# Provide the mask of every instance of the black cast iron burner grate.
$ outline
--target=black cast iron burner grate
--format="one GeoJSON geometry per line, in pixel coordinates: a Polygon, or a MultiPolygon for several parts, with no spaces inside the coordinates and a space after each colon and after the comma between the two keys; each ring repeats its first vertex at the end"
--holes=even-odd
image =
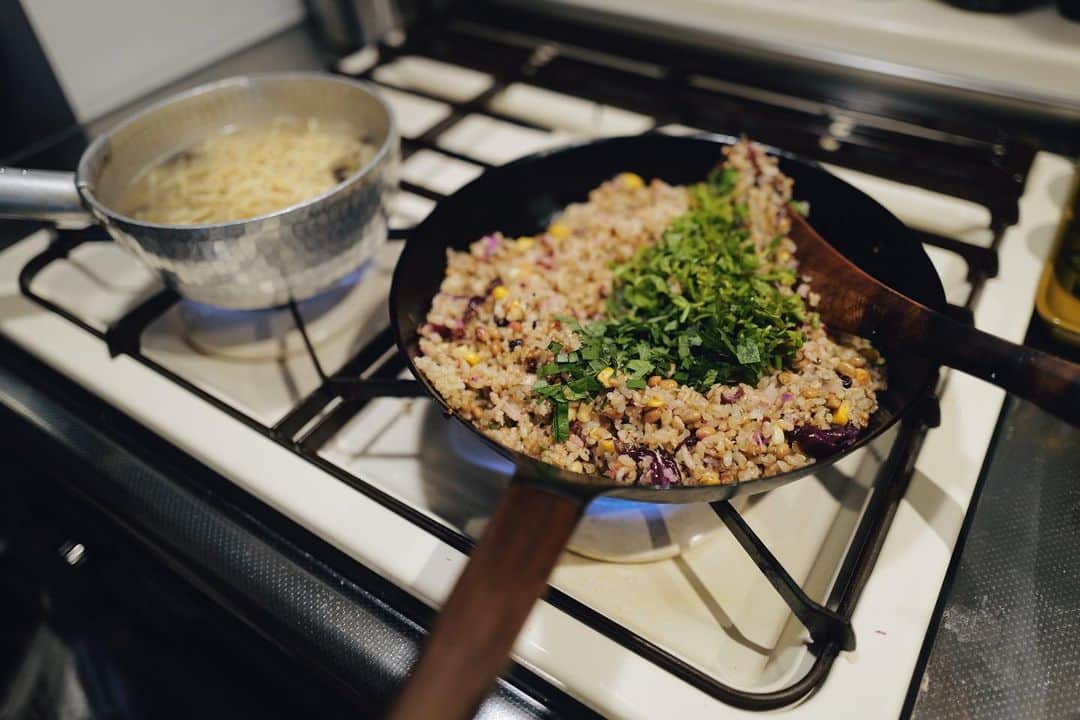
{"type": "MultiPolygon", "coordinates": [[[[496,78],[491,88],[467,103],[450,103],[451,114],[418,138],[403,140],[403,156],[428,148],[485,167],[489,165],[466,154],[449,152],[437,144],[440,134],[470,112],[512,123],[536,128],[523,121],[489,111],[487,101],[515,80],[647,113],[658,120],[725,132],[745,131],[766,142],[861,171],[978,202],[990,210],[993,239],[987,248],[916,230],[921,241],[960,255],[967,265],[971,291],[964,305],[950,310],[967,320],[986,279],[997,274],[997,248],[1005,228],[1016,220],[1019,195],[1033,156],[1029,148],[993,140],[978,140],[893,120],[862,115],[846,123],[840,138],[834,125],[842,110],[791,96],[747,91],[747,85],[705,83],[686,68],[701,60],[672,49],[598,31],[588,33],[588,47],[570,44],[580,29],[548,22],[539,27],[549,34],[537,38],[473,20],[429,23],[413,28],[405,45],[379,47],[381,63],[412,53],[490,72],[496,78]],[[656,57],[676,58],[670,64],[655,64],[656,57]],[[630,66],[610,59],[631,58],[630,66]]],[[[822,683],[838,653],[856,646],[850,619],[906,489],[926,431],[940,420],[936,397],[930,396],[902,422],[877,474],[870,497],[824,604],[809,598],[730,503],[713,503],[713,509],[810,633],[814,663],[800,679],[774,692],[755,693],[728,686],[558,589],[549,587],[548,602],[719,700],[747,709],[766,710],[797,702],[822,683]]],[[[103,331],[31,290],[35,277],[50,264],[66,258],[79,244],[109,239],[102,231],[65,231],[23,267],[18,280],[23,295],[104,341],[111,355],[127,355],[393,511],[455,548],[468,554],[474,541],[318,455],[325,443],[374,398],[424,396],[420,383],[399,378],[405,366],[387,327],[341,368],[328,374],[320,362],[295,302],[288,306],[321,383],[273,426],[267,426],[142,353],[143,332],[180,299],[169,289],[152,296],[103,331]]],[[[427,188],[403,182],[404,190],[438,201],[443,196],[427,188]]]]}
{"type": "MultiPolygon", "coordinates": [[[[713,510],[810,633],[815,662],[801,679],[778,691],[754,694],[722,683],[561,591],[549,587],[548,602],[721,700],[746,709],[765,710],[791,704],[816,688],[841,650],[854,650],[856,641],[850,620],[857,598],[879,552],[897,503],[903,496],[924,430],[937,424],[937,399],[928,396],[920,409],[904,421],[875,481],[871,498],[825,605],[810,599],[729,502],[712,503],[713,510]]],[[[143,354],[138,343],[143,330],[180,300],[178,295],[168,290],[153,295],[103,332],[30,289],[35,276],[51,263],[62,259],[82,243],[104,241],[97,233],[62,233],[49,247],[25,265],[19,279],[23,295],[101,339],[112,354],[131,357],[384,505],[460,551],[468,553],[474,544],[470,538],[434,520],[319,455],[320,448],[373,399],[381,397],[425,397],[426,393],[418,381],[399,378],[405,363],[395,350],[389,328],[382,332],[341,369],[330,375],[324,373],[295,302],[289,305],[306,349],[321,380],[320,386],[274,426],[268,427],[143,354]]]]}

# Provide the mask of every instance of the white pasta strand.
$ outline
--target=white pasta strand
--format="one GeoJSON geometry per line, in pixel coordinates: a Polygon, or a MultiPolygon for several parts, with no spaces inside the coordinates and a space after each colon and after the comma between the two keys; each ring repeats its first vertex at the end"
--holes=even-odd
{"type": "Polygon", "coordinates": [[[120,206],[122,212],[138,220],[164,224],[184,225],[236,221],[267,214],[301,202],[328,190],[363,166],[374,155],[374,148],[357,137],[357,132],[348,124],[331,125],[314,118],[283,117],[263,127],[242,129],[212,137],[187,151],[178,154],[143,173],[136,179],[120,206]]]}

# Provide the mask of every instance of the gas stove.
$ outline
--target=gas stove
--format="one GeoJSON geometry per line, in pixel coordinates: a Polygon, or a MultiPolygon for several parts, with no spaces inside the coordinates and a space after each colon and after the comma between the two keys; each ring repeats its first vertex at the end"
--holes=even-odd
{"type": "MultiPolygon", "coordinates": [[[[1072,161],[999,133],[965,132],[920,118],[879,115],[733,78],[702,63],[617,34],[588,33],[552,22],[508,29],[496,14],[421,23],[404,36],[340,59],[330,69],[376,84],[397,114],[403,138],[402,187],[391,222],[394,236],[370,265],[322,297],[271,311],[234,313],[183,302],[99,231],[41,228],[0,253],[0,334],[423,605],[440,606],[507,482],[511,468],[438,411],[405,374],[389,330],[385,296],[402,237],[444,197],[494,165],[578,139],[638,133],[737,132],[817,160],[894,211],[920,238],[943,281],[953,313],[996,335],[1021,342],[1030,319],[1037,282],[1076,172],[1072,161]]],[[[602,499],[592,504],[515,647],[516,664],[601,714],[622,717],[728,717],[771,709],[800,718],[897,714],[902,705],[993,434],[1004,393],[969,377],[947,371],[915,415],[868,448],[811,478],[731,505],[666,507],[602,499]]]]}

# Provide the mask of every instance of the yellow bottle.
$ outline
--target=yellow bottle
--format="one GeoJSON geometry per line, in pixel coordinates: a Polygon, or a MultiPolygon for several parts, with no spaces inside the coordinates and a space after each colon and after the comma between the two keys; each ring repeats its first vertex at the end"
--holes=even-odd
{"type": "Polygon", "coordinates": [[[1040,316],[1047,324],[1054,336],[1066,342],[1080,346],[1080,216],[1080,188],[1075,182],[1051,259],[1047,264],[1041,278],[1036,299],[1036,307],[1040,316]]]}

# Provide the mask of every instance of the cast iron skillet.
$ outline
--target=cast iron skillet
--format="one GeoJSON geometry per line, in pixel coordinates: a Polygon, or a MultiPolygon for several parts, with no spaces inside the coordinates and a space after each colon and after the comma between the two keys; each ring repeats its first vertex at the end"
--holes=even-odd
{"type": "MultiPolygon", "coordinates": [[[[471,430],[515,464],[516,474],[434,627],[423,655],[390,714],[395,718],[460,718],[470,716],[505,663],[510,648],[588,501],[600,495],[664,503],[710,502],[766,491],[806,476],[861,447],[899,420],[932,386],[939,372],[936,363],[896,348],[882,348],[887,359],[888,390],[878,394],[880,409],[872,416],[870,426],[854,446],[815,465],[740,484],[698,487],[619,486],[607,479],[569,472],[499,445],[468,423],[471,430]]],[[[390,296],[391,324],[410,368],[449,415],[454,412],[413,363],[419,354],[418,333],[445,273],[447,248],[461,249],[496,229],[509,236],[537,234],[547,228],[552,215],[620,172],[633,171],[647,180],[657,177],[675,185],[701,181],[722,158],[722,146],[736,140],[727,136],[675,137],[655,134],[597,141],[530,156],[490,171],[440,203],[428,218],[411,232],[395,271],[390,296]]],[[[881,281],[931,308],[941,309],[945,303],[941,282],[921,245],[909,235],[902,223],[871,198],[812,163],[770,148],[781,158],[780,168],[795,181],[794,197],[809,202],[811,224],[847,257],[881,281]]]]}

